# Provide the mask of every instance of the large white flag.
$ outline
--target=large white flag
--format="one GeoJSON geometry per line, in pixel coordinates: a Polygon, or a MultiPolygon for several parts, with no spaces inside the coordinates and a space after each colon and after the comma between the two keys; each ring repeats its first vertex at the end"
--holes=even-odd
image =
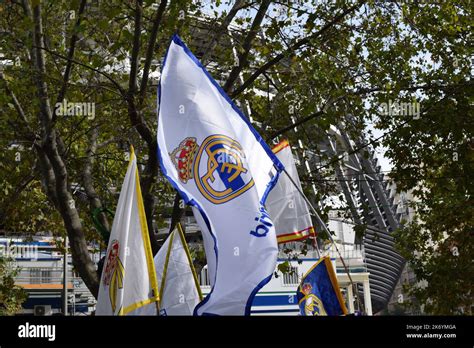
{"type": "MultiPolygon", "coordinates": [[[[202,299],[201,293],[188,248],[182,231],[178,230],[174,230],[168,237],[154,259],[159,282],[160,300],[160,315],[192,315],[195,307],[202,299]]],[[[156,315],[156,308],[149,304],[140,314],[147,315],[156,315]]]]}
{"type": "MultiPolygon", "coordinates": [[[[308,207],[304,199],[298,191],[298,190],[286,175],[282,175],[278,182],[270,193],[267,200],[266,205],[267,210],[274,223],[276,231],[278,243],[285,243],[304,239],[310,237],[314,237],[315,233],[308,207]]],[[[272,149],[284,166],[287,172],[299,187],[301,190],[301,185],[291,149],[287,141],[282,141],[272,149]]]]}
{"type": "Polygon", "coordinates": [[[157,280],[150,243],[139,180],[136,157],[132,148],[127,172],[122,187],[113,223],[106,256],[102,273],[96,310],[96,315],[134,315],[142,307],[151,303],[155,304],[159,301],[157,280]]]}
{"type": "Polygon", "coordinates": [[[266,198],[283,166],[248,121],[180,39],[175,34],[166,55],[160,83],[158,138],[160,164],[163,172],[185,201],[197,209],[205,241],[206,255],[209,263],[215,265],[213,285],[210,293],[195,309],[195,315],[248,315],[255,293],[270,280],[275,268],[278,249],[273,224],[264,208],[266,198]]]}

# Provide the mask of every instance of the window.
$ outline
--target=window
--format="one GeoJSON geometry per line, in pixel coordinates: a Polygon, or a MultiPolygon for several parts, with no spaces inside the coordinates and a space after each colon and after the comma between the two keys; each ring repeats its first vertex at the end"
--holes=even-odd
{"type": "Polygon", "coordinates": [[[41,282],[44,283],[52,283],[52,281],[51,270],[47,270],[43,269],[42,271],[41,269],[41,282]]]}
{"type": "Polygon", "coordinates": [[[202,269],[203,270],[199,273],[198,278],[199,284],[202,286],[210,286],[210,280],[207,266],[202,269]]]}
{"type": "Polygon", "coordinates": [[[41,269],[39,268],[31,268],[30,271],[30,283],[32,284],[36,284],[41,283],[41,269]]]}
{"type": "Polygon", "coordinates": [[[283,284],[286,285],[297,285],[299,284],[298,269],[297,267],[290,267],[288,272],[283,274],[283,284]]]}
{"type": "Polygon", "coordinates": [[[52,271],[48,269],[44,269],[37,267],[33,267],[35,268],[30,268],[30,283],[33,284],[52,283],[52,271]]]}

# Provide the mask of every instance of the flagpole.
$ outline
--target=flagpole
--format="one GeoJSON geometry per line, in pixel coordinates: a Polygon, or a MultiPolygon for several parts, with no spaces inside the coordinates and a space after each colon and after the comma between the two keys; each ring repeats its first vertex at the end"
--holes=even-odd
{"type": "Polygon", "coordinates": [[[160,316],[160,307],[159,300],[157,300],[156,302],[155,300],[157,314],[155,315],[160,316]]]}
{"type": "Polygon", "coordinates": [[[189,262],[192,273],[198,294],[201,301],[203,300],[203,296],[199,283],[196,271],[194,267],[189,248],[185,239],[185,234],[180,221],[177,224],[177,228],[186,254],[189,262]]]}
{"type": "MultiPolygon", "coordinates": [[[[348,276],[351,285],[354,290],[357,297],[357,305],[360,312],[361,306],[359,296],[357,289],[354,284],[348,268],[333,238],[326,225],[321,218],[309,200],[293,179],[289,174],[285,168],[283,168],[283,172],[284,172],[306,202],[310,208],[313,214],[318,220],[327,234],[335,248],[338,255],[348,276]]],[[[319,255],[319,250],[318,253],[319,255]]]]}
{"type": "Polygon", "coordinates": [[[321,257],[320,253],[319,248],[317,243],[316,234],[315,232],[313,238],[313,244],[312,242],[313,246],[314,250],[315,250],[318,257],[318,258],[322,258],[321,257]]]}

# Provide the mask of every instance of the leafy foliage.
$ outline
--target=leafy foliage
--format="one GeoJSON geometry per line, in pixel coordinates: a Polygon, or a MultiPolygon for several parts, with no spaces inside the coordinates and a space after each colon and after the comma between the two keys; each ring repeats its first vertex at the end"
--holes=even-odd
{"type": "Polygon", "coordinates": [[[15,284],[15,276],[19,273],[19,268],[14,266],[12,260],[8,259],[4,257],[0,257],[0,315],[13,315],[19,312],[22,308],[22,304],[27,298],[27,294],[25,290],[15,284]]]}

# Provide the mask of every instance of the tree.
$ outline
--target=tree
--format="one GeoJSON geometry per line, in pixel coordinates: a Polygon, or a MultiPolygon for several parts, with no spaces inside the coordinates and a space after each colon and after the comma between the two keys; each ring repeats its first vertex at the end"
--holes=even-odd
{"type": "MultiPolygon", "coordinates": [[[[113,212],[116,200],[113,190],[119,187],[124,173],[128,143],[135,145],[142,166],[141,179],[150,234],[154,231],[153,221],[162,227],[165,216],[171,213],[173,226],[181,214],[179,199],[159,173],[156,155],[156,77],[171,34],[177,31],[208,67],[211,73],[242,108],[249,109],[258,131],[271,143],[285,137],[295,144],[300,139],[322,164],[313,170],[319,194],[311,198],[318,202],[337,190],[337,184],[327,180],[335,175],[333,165],[342,159],[342,154],[332,157],[320,150],[319,144],[327,138],[331,125],[337,125],[356,137],[363,135],[370,140],[357,151],[383,142],[395,164],[394,178],[401,189],[408,189],[402,184],[418,175],[420,163],[430,163],[431,143],[422,143],[432,138],[439,144],[448,138],[458,144],[468,133],[464,127],[455,140],[450,137],[451,124],[425,124],[440,105],[453,114],[462,111],[443,101],[453,97],[467,100],[472,86],[469,76],[469,17],[473,12],[466,0],[435,4],[368,1],[307,1],[289,2],[259,1],[211,2],[182,0],[169,2],[162,0],[156,7],[148,0],[97,2],[89,5],[87,1],[23,1],[4,2],[0,7],[1,48],[5,59],[13,63],[5,68],[0,82],[2,115],[1,120],[2,166],[2,187],[7,189],[0,208],[4,228],[21,230],[30,220],[35,221],[35,228],[55,228],[64,225],[70,240],[74,266],[93,293],[97,295],[98,281],[94,266],[87,253],[87,241],[101,239],[91,224],[90,211],[109,207],[113,212]],[[420,120],[380,114],[380,106],[388,101],[409,102],[415,100],[424,105],[420,120]],[[96,107],[95,117],[59,115],[57,104],[65,100],[76,102],[94,102],[96,107]],[[377,140],[366,130],[368,121],[391,135],[377,140]],[[27,201],[34,201],[35,210],[24,206],[27,201]],[[21,162],[15,163],[16,152],[21,152],[21,162]],[[406,160],[406,153],[420,156],[406,160]],[[23,152],[11,144],[23,144],[23,152]],[[174,198],[174,210],[168,209],[174,198]],[[415,144],[413,150],[404,144],[415,144]]],[[[103,226],[111,225],[105,214],[99,214],[103,226]]],[[[302,175],[302,181],[308,194],[309,177],[302,175]]],[[[155,253],[159,246],[152,234],[151,240],[155,253]]],[[[325,207],[321,213],[325,220],[331,207],[325,207]]],[[[423,177],[417,183],[422,186],[429,177],[423,177]]]]}
{"type": "Polygon", "coordinates": [[[15,276],[19,273],[19,268],[14,266],[12,260],[4,257],[0,257],[0,315],[13,315],[19,312],[22,308],[22,304],[27,298],[27,292],[19,286],[15,285],[15,276]]]}
{"type": "MultiPolygon", "coordinates": [[[[391,100],[420,107],[420,114],[379,115],[378,126],[389,133],[381,142],[388,148],[387,155],[392,160],[394,167],[390,175],[401,192],[411,190],[416,199],[410,205],[415,209],[416,219],[413,223],[407,224],[395,234],[399,250],[414,271],[419,283],[410,287],[409,294],[414,295],[417,303],[423,304],[425,313],[443,315],[472,314],[474,282],[474,268],[472,262],[474,254],[472,239],[473,224],[472,217],[474,213],[472,202],[473,179],[473,150],[472,135],[474,129],[472,107],[473,86],[470,74],[469,49],[466,45],[473,35],[468,29],[468,19],[472,14],[472,9],[464,2],[433,5],[399,6],[406,26],[413,30],[413,34],[407,34],[403,40],[406,44],[403,49],[390,53],[392,58],[385,57],[376,61],[374,69],[382,68],[397,74],[388,83],[387,92],[379,96],[379,102],[391,100]],[[402,91],[410,74],[414,75],[419,89],[402,91]],[[393,68],[399,65],[406,65],[410,59],[418,62],[406,66],[405,76],[393,68]],[[418,53],[418,58],[409,58],[411,50],[418,53]]],[[[387,55],[392,47],[396,50],[396,44],[388,46],[387,55]]]]}

